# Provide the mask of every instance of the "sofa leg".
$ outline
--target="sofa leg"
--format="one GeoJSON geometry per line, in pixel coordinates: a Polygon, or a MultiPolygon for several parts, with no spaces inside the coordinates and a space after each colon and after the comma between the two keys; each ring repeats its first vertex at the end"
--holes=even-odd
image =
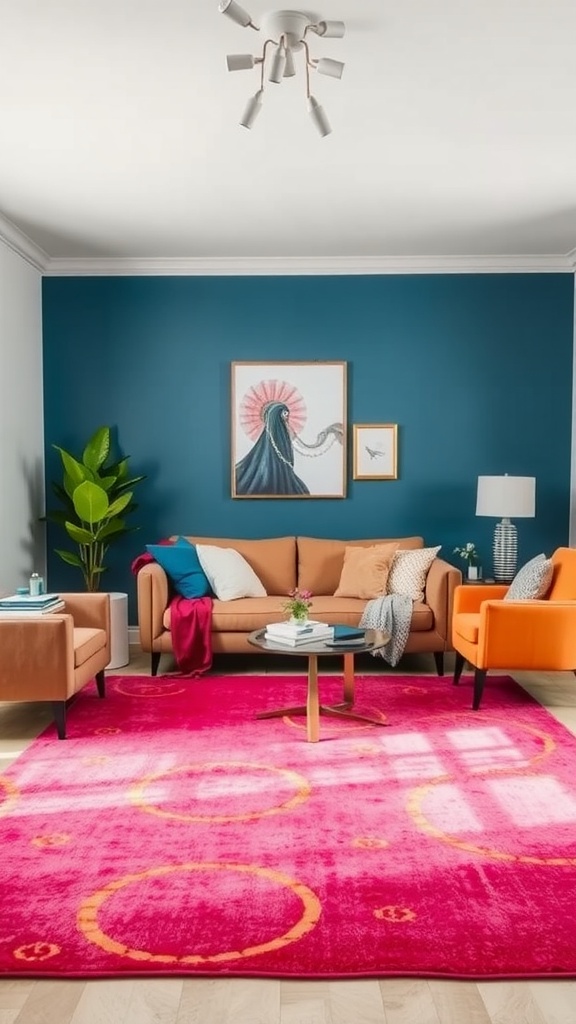
{"type": "Polygon", "coordinates": [[[160,652],[152,652],[151,657],[151,675],[156,676],[159,667],[160,659],[160,652]]]}
{"type": "Polygon", "coordinates": [[[457,685],[459,682],[461,676],[465,661],[464,656],[460,652],[456,651],[455,660],[453,681],[453,685],[457,685]]]}
{"type": "Polygon", "coordinates": [[[104,699],[105,695],[105,677],[104,670],[97,673],[95,678],[99,697],[104,699]]]}
{"type": "Polygon", "coordinates": [[[475,672],[474,683],[473,710],[477,710],[479,709],[484,687],[487,671],[476,668],[475,672]]]}
{"type": "Polygon", "coordinates": [[[66,701],[52,701],[52,709],[57,731],[58,738],[63,741],[66,737],[66,701]]]}
{"type": "Polygon", "coordinates": [[[433,652],[434,659],[438,676],[444,676],[444,652],[433,652]]]}

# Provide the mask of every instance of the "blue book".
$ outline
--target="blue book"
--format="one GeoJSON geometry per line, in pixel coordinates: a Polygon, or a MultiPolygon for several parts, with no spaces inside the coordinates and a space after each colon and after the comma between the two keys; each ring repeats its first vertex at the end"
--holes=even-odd
{"type": "Polygon", "coordinates": [[[365,630],[361,628],[344,625],[335,625],[333,628],[333,638],[334,642],[347,642],[364,640],[365,635],[365,630]]]}

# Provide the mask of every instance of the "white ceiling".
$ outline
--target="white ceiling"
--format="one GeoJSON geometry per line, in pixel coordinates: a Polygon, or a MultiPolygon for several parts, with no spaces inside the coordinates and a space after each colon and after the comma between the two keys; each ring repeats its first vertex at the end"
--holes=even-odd
{"type": "MultiPolygon", "coordinates": [[[[218,0],[0,0],[0,213],[41,248],[52,263],[81,258],[344,260],[431,257],[563,257],[568,268],[576,253],[576,5],[573,0],[331,0],[304,10],[317,18],[345,20],[348,29],[343,40],[309,37],[313,57],[331,56],[346,63],[342,81],[314,74],[312,88],[330,118],[334,133],[322,140],[307,115],[302,75],[266,87],[263,111],[250,132],[237,124],[247,99],[259,86],[259,71],[227,72],[225,54],[260,50],[263,34],[239,26],[218,12],[218,0]]],[[[265,0],[240,0],[257,23],[275,7],[265,0]]]]}

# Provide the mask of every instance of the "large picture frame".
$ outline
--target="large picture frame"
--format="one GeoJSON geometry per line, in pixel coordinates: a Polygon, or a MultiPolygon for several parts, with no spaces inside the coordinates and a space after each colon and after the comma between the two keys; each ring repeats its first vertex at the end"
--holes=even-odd
{"type": "Polygon", "coordinates": [[[347,418],[347,363],[343,361],[287,362],[232,362],[231,367],[231,492],[233,498],[345,498],[346,492],[347,418]]]}
{"type": "Polygon", "coordinates": [[[398,429],[396,424],[355,424],[353,428],[353,480],[396,480],[398,475],[397,442],[398,429]]]}

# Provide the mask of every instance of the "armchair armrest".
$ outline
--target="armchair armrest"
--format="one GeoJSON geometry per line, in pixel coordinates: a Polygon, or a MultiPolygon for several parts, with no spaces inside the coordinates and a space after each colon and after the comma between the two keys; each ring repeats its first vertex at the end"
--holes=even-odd
{"type": "Polygon", "coordinates": [[[481,607],[478,640],[478,668],[490,667],[547,670],[552,671],[576,670],[576,601],[561,602],[539,601],[496,601],[484,601],[481,607]]]}
{"type": "Polygon", "coordinates": [[[66,700],[74,691],[74,667],[73,620],[71,615],[60,613],[55,615],[16,617],[0,620],[0,647],[2,654],[0,661],[0,700],[6,701],[45,700],[66,700]]]}
{"type": "Polygon", "coordinates": [[[169,589],[168,578],[163,568],[157,562],[151,562],[140,569],[137,576],[137,593],[138,621],[140,637],[140,643],[143,651],[149,652],[153,651],[153,641],[163,633],[164,629],[162,618],[169,602],[169,589]]]}
{"type": "Polygon", "coordinates": [[[104,629],[109,637],[110,633],[110,599],[108,593],[60,593],[60,597],[65,603],[64,612],[72,615],[76,627],[99,629],[104,629]]]}
{"type": "Polygon", "coordinates": [[[435,629],[446,642],[446,650],[451,649],[450,635],[454,594],[462,579],[462,575],[459,569],[442,559],[435,558],[427,575],[424,600],[433,612],[435,629]]]}
{"type": "Polygon", "coordinates": [[[508,585],[488,585],[476,584],[472,586],[461,585],[457,587],[454,596],[454,615],[460,612],[475,613],[479,612],[482,603],[487,600],[501,600],[504,596],[508,589],[508,585]]]}

